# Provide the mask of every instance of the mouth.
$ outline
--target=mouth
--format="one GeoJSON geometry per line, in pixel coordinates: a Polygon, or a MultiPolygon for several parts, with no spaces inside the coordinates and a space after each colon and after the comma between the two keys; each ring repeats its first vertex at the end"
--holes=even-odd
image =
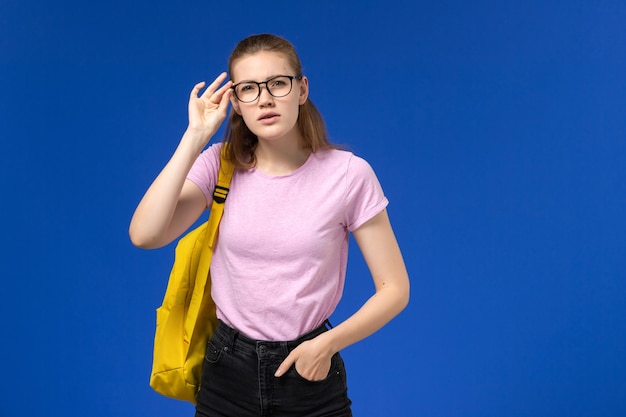
{"type": "Polygon", "coordinates": [[[280,116],[279,114],[273,112],[269,112],[261,115],[258,119],[258,121],[269,121],[274,120],[280,116]]]}

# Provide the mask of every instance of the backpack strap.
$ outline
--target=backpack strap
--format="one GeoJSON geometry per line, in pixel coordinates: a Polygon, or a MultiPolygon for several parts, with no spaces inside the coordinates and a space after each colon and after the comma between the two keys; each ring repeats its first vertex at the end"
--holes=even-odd
{"type": "Polygon", "coordinates": [[[210,265],[218,232],[220,222],[224,209],[224,205],[228,192],[235,167],[225,156],[225,148],[228,144],[224,144],[220,158],[220,167],[218,175],[218,181],[214,193],[214,198],[210,212],[209,219],[206,223],[206,227],[203,241],[197,241],[203,245],[200,252],[192,290],[187,315],[184,326],[184,336],[187,341],[191,339],[197,318],[202,305],[207,305],[202,301],[206,297],[210,297],[210,290],[205,290],[206,287],[210,287],[209,278],[210,265]]]}
{"type": "Polygon", "coordinates": [[[224,210],[224,206],[229,190],[230,184],[235,168],[231,161],[225,155],[227,144],[224,144],[222,148],[220,159],[220,168],[218,174],[218,180],[214,189],[212,205],[207,227],[207,232],[205,236],[205,244],[213,250],[215,244],[220,221],[224,210]]]}

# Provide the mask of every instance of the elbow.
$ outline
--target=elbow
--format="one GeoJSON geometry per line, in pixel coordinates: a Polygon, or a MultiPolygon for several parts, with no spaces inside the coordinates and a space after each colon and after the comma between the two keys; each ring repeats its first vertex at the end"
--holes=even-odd
{"type": "Polygon", "coordinates": [[[402,311],[408,306],[410,299],[410,284],[409,280],[407,276],[403,283],[397,287],[397,295],[396,304],[398,308],[398,314],[402,311]]]}
{"type": "Polygon", "coordinates": [[[131,243],[136,247],[142,249],[150,249],[155,248],[148,243],[148,242],[138,239],[131,237],[131,243]]]}
{"type": "Polygon", "coordinates": [[[382,285],[378,287],[376,293],[384,296],[390,312],[393,316],[400,314],[408,305],[410,298],[410,285],[407,277],[407,278],[395,280],[392,282],[383,282],[382,285]]]}
{"type": "Polygon", "coordinates": [[[410,286],[407,280],[407,284],[405,288],[400,291],[398,303],[399,308],[399,312],[403,311],[408,305],[410,300],[410,286]]]}
{"type": "Polygon", "coordinates": [[[129,229],[129,237],[131,242],[135,247],[143,249],[154,249],[163,246],[156,241],[158,240],[154,237],[138,231],[131,226],[129,229]]]}
{"type": "Polygon", "coordinates": [[[147,239],[145,239],[142,237],[132,233],[129,233],[129,235],[131,242],[135,247],[143,249],[151,249],[152,247],[147,239]]]}

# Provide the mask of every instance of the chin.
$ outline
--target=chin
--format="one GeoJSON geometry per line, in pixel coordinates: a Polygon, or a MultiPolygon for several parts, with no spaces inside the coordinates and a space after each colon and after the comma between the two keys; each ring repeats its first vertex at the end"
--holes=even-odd
{"type": "Polygon", "coordinates": [[[253,132],[259,140],[272,141],[276,141],[281,140],[288,137],[298,137],[293,130],[286,130],[278,128],[276,129],[270,129],[264,128],[266,129],[256,129],[253,132]]]}

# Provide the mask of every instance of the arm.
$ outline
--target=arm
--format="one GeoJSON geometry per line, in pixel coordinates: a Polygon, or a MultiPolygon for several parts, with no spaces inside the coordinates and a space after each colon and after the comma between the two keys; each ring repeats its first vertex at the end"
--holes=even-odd
{"type": "Polygon", "coordinates": [[[283,375],[294,363],[301,376],[311,380],[320,380],[326,377],[330,368],[330,358],[337,352],[346,347],[363,339],[377,331],[403,310],[409,299],[409,280],[406,268],[386,211],[384,210],[353,232],[356,241],[370,270],[375,286],[375,293],[359,310],[346,320],[332,329],[309,341],[303,343],[291,352],[278,369],[276,376],[283,375]]]}
{"type": "Polygon", "coordinates": [[[134,245],[144,248],[154,248],[163,246],[169,243],[186,230],[201,214],[206,208],[206,200],[201,190],[194,184],[186,179],[193,163],[215,133],[225,118],[231,93],[231,81],[218,88],[226,78],[226,73],[222,73],[199,97],[200,89],[204,87],[204,82],[197,84],[191,92],[189,103],[189,125],[172,157],[151,185],[137,207],[130,223],[129,234],[134,245]]]}

